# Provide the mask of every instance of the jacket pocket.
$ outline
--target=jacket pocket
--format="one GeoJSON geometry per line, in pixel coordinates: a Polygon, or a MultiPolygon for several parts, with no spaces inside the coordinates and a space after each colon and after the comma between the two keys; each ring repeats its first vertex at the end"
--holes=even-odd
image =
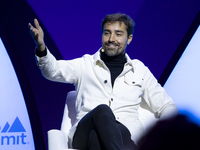
{"type": "Polygon", "coordinates": [[[144,79],[139,76],[137,76],[132,72],[127,73],[124,77],[124,82],[129,85],[132,86],[136,86],[142,88],[144,81],[144,79]]]}

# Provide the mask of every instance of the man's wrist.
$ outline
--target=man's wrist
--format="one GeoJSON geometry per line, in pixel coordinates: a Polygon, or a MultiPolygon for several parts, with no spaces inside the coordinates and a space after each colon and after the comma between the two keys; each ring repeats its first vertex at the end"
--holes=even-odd
{"type": "Polygon", "coordinates": [[[35,52],[38,57],[42,57],[47,55],[47,50],[45,46],[44,49],[42,51],[38,49],[38,48],[37,46],[35,52]]]}
{"type": "Polygon", "coordinates": [[[46,47],[44,43],[40,45],[36,45],[36,48],[40,51],[42,51],[40,52],[44,51],[46,47]]]}

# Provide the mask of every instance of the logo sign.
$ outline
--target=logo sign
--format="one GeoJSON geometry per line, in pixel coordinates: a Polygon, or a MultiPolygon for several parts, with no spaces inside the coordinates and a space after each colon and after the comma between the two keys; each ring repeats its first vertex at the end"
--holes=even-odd
{"type": "Polygon", "coordinates": [[[5,47],[4,46],[2,41],[0,37],[0,60],[4,63],[0,63],[0,67],[1,71],[0,76],[0,127],[0,150],[35,150],[34,142],[28,114],[25,102],[21,88],[17,77],[11,61],[5,47]]]}
{"type": "Polygon", "coordinates": [[[0,145],[17,145],[21,144],[23,145],[27,144],[26,140],[26,136],[27,137],[25,133],[26,131],[19,119],[17,116],[16,118],[12,125],[10,126],[11,125],[7,122],[3,128],[1,132],[1,138],[0,145]]]}

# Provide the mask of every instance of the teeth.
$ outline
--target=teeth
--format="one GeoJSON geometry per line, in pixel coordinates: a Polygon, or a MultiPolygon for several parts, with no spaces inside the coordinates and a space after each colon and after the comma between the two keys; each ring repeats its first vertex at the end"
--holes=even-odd
{"type": "Polygon", "coordinates": [[[115,45],[109,45],[109,47],[115,47],[115,45]]]}

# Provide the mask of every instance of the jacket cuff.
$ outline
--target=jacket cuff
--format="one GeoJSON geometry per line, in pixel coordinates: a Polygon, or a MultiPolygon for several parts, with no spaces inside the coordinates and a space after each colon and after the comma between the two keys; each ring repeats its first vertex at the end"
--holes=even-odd
{"type": "Polygon", "coordinates": [[[39,51],[36,47],[35,53],[38,57],[42,57],[47,55],[47,49],[46,46],[44,51],[39,51]]]}

